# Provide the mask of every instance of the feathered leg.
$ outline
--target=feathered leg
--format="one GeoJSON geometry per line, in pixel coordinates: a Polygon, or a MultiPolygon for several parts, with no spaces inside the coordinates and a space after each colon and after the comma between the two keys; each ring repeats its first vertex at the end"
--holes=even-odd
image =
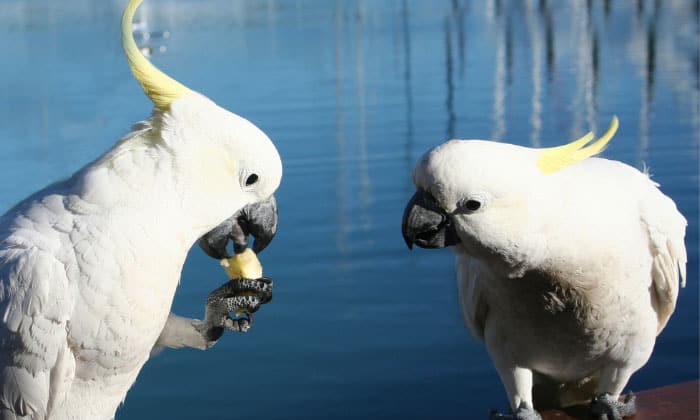
{"type": "Polygon", "coordinates": [[[485,331],[484,341],[507,393],[513,414],[506,415],[493,411],[490,414],[490,419],[531,420],[541,420],[541,417],[534,407],[532,394],[533,384],[533,372],[529,369],[524,368],[516,365],[509,353],[510,346],[504,345],[500,340],[499,335],[487,327],[485,331]]]}
{"type": "Polygon", "coordinates": [[[210,293],[207,299],[204,319],[200,320],[181,317],[171,313],[161,334],[154,347],[168,347],[172,348],[189,347],[201,349],[206,349],[212,346],[221,336],[225,329],[238,332],[244,332],[248,330],[252,322],[252,313],[258,310],[261,305],[270,301],[272,297],[272,281],[266,278],[256,280],[248,279],[233,279],[210,293]],[[231,312],[244,315],[235,319],[230,316],[231,312]]]}
{"type": "Polygon", "coordinates": [[[621,402],[619,398],[621,393],[635,369],[631,369],[627,367],[610,366],[602,370],[598,387],[596,391],[596,396],[591,403],[590,407],[591,415],[595,418],[602,420],[621,420],[623,417],[635,415],[636,411],[635,397],[630,391],[621,402]]]}

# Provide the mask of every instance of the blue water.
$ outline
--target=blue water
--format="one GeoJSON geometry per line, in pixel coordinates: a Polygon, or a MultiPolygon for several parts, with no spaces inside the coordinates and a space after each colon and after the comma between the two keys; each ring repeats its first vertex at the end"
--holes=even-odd
{"type": "MultiPolygon", "coordinates": [[[[699,29],[697,1],[510,1],[146,0],[141,16],[150,31],[170,31],[170,38],[152,37],[146,45],[154,49],[153,62],[181,81],[257,124],[277,143],[286,172],[279,190],[280,229],[277,237],[261,257],[267,273],[275,279],[275,299],[257,314],[256,323],[248,334],[226,334],[211,351],[166,350],[147,364],[117,415],[118,419],[183,418],[485,418],[490,407],[506,409],[505,395],[482,344],[468,335],[460,316],[451,251],[406,250],[400,234],[400,215],[413,190],[409,173],[420,154],[451,137],[497,139],[525,145],[548,146],[570,140],[591,129],[602,131],[615,113],[622,125],[605,156],[648,169],[687,218],[688,283],[649,363],[632,378],[628,388],[638,390],[698,378],[698,194],[700,130],[699,29]]],[[[0,0],[0,200],[2,212],[34,190],[69,174],[101,153],[150,112],[150,104],[131,77],[119,46],[119,17],[126,0],[85,0],[0,0]]],[[[205,296],[226,279],[218,264],[195,248],[188,258],[173,307],[180,314],[201,318],[205,296]]]]}

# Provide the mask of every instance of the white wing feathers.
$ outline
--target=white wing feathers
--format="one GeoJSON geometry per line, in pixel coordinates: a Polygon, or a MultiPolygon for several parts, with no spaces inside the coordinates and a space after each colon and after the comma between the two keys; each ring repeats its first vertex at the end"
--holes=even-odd
{"type": "Polygon", "coordinates": [[[68,283],[63,265],[51,255],[36,248],[24,249],[18,247],[6,249],[0,255],[0,274],[5,280],[0,287],[0,313],[2,320],[0,327],[0,412],[0,418],[25,418],[40,419],[45,417],[53,404],[65,398],[75,372],[75,362],[67,344],[67,326],[68,312],[72,306],[67,298],[68,283]]]}
{"type": "Polygon", "coordinates": [[[642,204],[641,215],[641,222],[646,228],[649,239],[649,247],[652,258],[652,303],[657,314],[658,320],[657,335],[664,328],[675,307],[680,285],[685,286],[687,256],[684,242],[685,230],[687,223],[686,219],[679,213],[674,203],[655,188],[654,192],[648,195],[642,204]]]}

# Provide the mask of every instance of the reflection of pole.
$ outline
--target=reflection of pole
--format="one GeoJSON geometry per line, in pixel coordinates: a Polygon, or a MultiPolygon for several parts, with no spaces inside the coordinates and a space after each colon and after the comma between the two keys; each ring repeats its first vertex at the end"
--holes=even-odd
{"type": "Polygon", "coordinates": [[[645,77],[642,82],[642,86],[639,122],[639,148],[638,165],[642,167],[648,155],[649,143],[649,132],[651,108],[653,101],[654,79],[656,55],[656,30],[653,18],[648,25],[646,41],[645,55],[645,77]]]}
{"type": "Polygon", "coordinates": [[[541,99],[542,91],[541,81],[542,65],[542,41],[538,27],[537,22],[534,21],[533,13],[534,5],[532,4],[534,0],[528,0],[526,4],[526,20],[530,41],[532,53],[532,68],[531,70],[533,89],[531,105],[531,127],[530,142],[533,147],[540,147],[540,138],[542,122],[541,119],[541,113],[542,103],[541,99]]]}
{"type": "Polygon", "coordinates": [[[654,86],[655,78],[656,56],[656,16],[650,22],[647,37],[646,60],[647,58],[646,67],[646,72],[647,96],[650,102],[653,102],[654,86]]]}
{"type": "Polygon", "coordinates": [[[453,71],[452,40],[450,19],[448,16],[445,23],[445,44],[446,74],[447,93],[446,106],[448,115],[447,128],[447,138],[450,139],[454,138],[455,128],[455,122],[456,118],[454,108],[454,90],[453,71]]]}
{"type": "MultiPolygon", "coordinates": [[[[367,137],[366,136],[366,106],[365,101],[366,97],[365,86],[363,38],[364,30],[364,20],[366,15],[363,11],[364,2],[359,1],[356,16],[360,17],[357,21],[358,27],[356,33],[356,44],[357,48],[356,59],[356,70],[358,87],[357,89],[359,114],[359,168],[360,190],[359,198],[362,205],[362,210],[367,210],[371,203],[371,185],[368,170],[367,137]]],[[[362,211],[363,218],[369,218],[368,212],[362,211]]]]}
{"type": "Polygon", "coordinates": [[[344,253],[348,250],[347,238],[343,227],[349,223],[344,213],[346,206],[346,196],[345,192],[346,178],[342,163],[345,152],[344,123],[343,102],[342,98],[344,77],[343,71],[344,67],[342,56],[343,47],[342,42],[343,37],[342,30],[342,1],[337,1],[336,5],[334,42],[335,52],[334,56],[335,62],[335,84],[334,84],[336,119],[336,149],[337,157],[336,180],[335,188],[336,192],[336,204],[337,202],[336,216],[338,228],[336,232],[336,248],[339,252],[344,253]]]}
{"type": "Polygon", "coordinates": [[[459,56],[459,70],[460,78],[463,78],[466,66],[465,54],[466,38],[464,24],[464,17],[467,6],[462,4],[459,0],[452,0],[452,14],[456,24],[459,56]]]}
{"type": "Polygon", "coordinates": [[[548,82],[552,82],[554,73],[555,57],[554,28],[551,9],[550,10],[546,0],[541,0],[540,7],[544,20],[545,34],[545,42],[547,66],[547,78],[548,82]]]}
{"type": "Polygon", "coordinates": [[[610,16],[611,8],[611,0],[603,0],[603,6],[604,14],[606,19],[610,16]]]}
{"type": "MultiPolygon", "coordinates": [[[[691,108],[692,118],[696,141],[696,147],[700,145],[700,42],[696,36],[694,40],[695,42],[694,47],[695,55],[691,59],[692,62],[691,69],[694,79],[691,91],[691,108]]],[[[693,7],[695,19],[695,34],[700,33],[700,0],[696,0],[693,7]]]]}
{"type": "Polygon", "coordinates": [[[574,121],[572,137],[577,136],[582,130],[582,123],[585,115],[588,130],[596,131],[595,115],[596,113],[595,107],[593,66],[594,58],[597,53],[597,49],[591,42],[589,34],[591,26],[588,8],[584,8],[581,2],[573,2],[574,8],[572,16],[576,23],[576,32],[578,41],[576,73],[577,88],[575,94],[573,112],[574,121]]]}
{"type": "Polygon", "coordinates": [[[404,49],[404,60],[405,64],[404,71],[404,92],[406,107],[406,151],[407,167],[410,168],[413,164],[411,155],[414,131],[413,124],[413,105],[412,82],[411,63],[412,65],[411,54],[410,19],[407,0],[403,0],[402,5],[402,26],[404,49]]]}
{"type": "Polygon", "coordinates": [[[506,65],[507,83],[508,87],[512,84],[513,76],[513,62],[514,58],[513,49],[514,44],[513,39],[513,33],[510,15],[508,15],[505,21],[506,36],[505,41],[506,65]]]}
{"type": "Polygon", "coordinates": [[[494,125],[491,137],[495,140],[501,140],[505,134],[506,130],[505,121],[505,101],[506,69],[506,40],[503,19],[497,19],[496,25],[498,25],[496,45],[496,61],[494,75],[494,88],[493,115],[493,123],[494,125]]]}

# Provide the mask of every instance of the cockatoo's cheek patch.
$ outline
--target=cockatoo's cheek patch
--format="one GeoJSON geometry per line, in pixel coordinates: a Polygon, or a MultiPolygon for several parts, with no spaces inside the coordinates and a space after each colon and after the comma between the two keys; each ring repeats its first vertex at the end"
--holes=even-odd
{"type": "Polygon", "coordinates": [[[235,253],[243,252],[247,247],[249,234],[254,237],[253,251],[258,253],[268,246],[274,237],[277,229],[278,219],[277,205],[274,196],[270,196],[267,200],[247,205],[199,239],[198,244],[211,257],[220,260],[231,256],[227,249],[229,240],[233,241],[233,248],[235,253]]]}

